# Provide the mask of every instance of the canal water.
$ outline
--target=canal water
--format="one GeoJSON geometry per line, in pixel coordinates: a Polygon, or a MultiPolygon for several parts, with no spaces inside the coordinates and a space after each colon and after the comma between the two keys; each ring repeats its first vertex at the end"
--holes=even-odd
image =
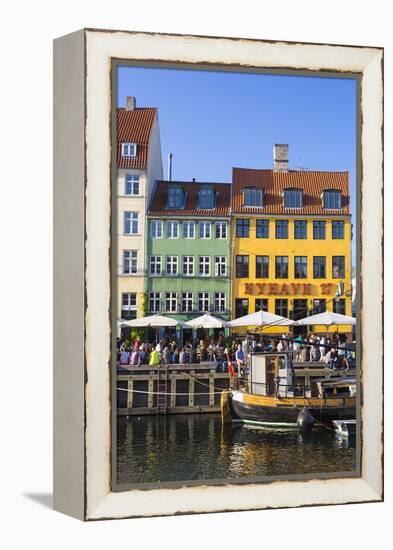
{"type": "Polygon", "coordinates": [[[291,474],[311,474],[346,472],[354,472],[356,467],[356,447],[355,438],[345,439],[326,429],[315,429],[310,433],[303,435],[295,429],[251,427],[244,425],[229,425],[222,429],[220,414],[182,415],[127,417],[118,417],[117,434],[117,484],[127,484],[219,479],[231,479],[261,476],[283,476],[291,474]]]}

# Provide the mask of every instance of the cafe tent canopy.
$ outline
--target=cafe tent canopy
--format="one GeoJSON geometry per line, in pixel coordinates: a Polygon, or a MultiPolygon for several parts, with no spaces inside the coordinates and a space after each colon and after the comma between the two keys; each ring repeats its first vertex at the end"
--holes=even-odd
{"type": "Polygon", "coordinates": [[[288,326],[294,324],[294,321],[284,317],[280,316],[261,310],[254,313],[246,315],[228,322],[226,326],[233,327],[260,326],[288,326]]]}
{"type": "Polygon", "coordinates": [[[123,319],[118,319],[117,322],[117,327],[120,328],[124,328],[128,326],[126,323],[127,321],[123,319]]]}
{"type": "Polygon", "coordinates": [[[182,321],[168,317],[157,314],[154,315],[135,319],[124,322],[125,326],[130,327],[141,327],[139,328],[148,327],[158,328],[161,327],[174,327],[178,325],[186,325],[182,321]]]}
{"type": "Polygon", "coordinates": [[[187,328],[191,327],[195,329],[198,328],[203,328],[207,329],[214,328],[223,328],[227,326],[227,323],[223,320],[208,314],[203,315],[198,317],[192,320],[188,321],[183,327],[187,328]]]}
{"type": "Polygon", "coordinates": [[[328,326],[335,325],[356,325],[356,318],[332,312],[325,311],[325,312],[306,317],[295,322],[296,325],[324,325],[328,326]]]}

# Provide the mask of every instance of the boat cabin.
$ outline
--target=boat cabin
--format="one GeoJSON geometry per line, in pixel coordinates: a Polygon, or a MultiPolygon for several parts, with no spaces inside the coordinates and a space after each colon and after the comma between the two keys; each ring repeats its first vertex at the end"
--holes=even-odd
{"type": "Polygon", "coordinates": [[[356,379],[353,377],[341,377],[343,378],[338,378],[320,379],[313,381],[317,389],[317,395],[322,398],[345,397],[356,397],[356,379]]]}
{"type": "Polygon", "coordinates": [[[251,394],[263,396],[319,398],[356,397],[356,377],[315,378],[310,380],[310,385],[306,386],[297,382],[291,357],[286,353],[252,353],[250,363],[250,371],[248,379],[248,390],[251,394]]]}
{"type": "Polygon", "coordinates": [[[287,354],[271,353],[255,353],[251,355],[249,380],[251,393],[255,395],[277,395],[280,391],[280,387],[286,396],[293,396],[293,384],[294,376],[292,362],[287,354]]]}

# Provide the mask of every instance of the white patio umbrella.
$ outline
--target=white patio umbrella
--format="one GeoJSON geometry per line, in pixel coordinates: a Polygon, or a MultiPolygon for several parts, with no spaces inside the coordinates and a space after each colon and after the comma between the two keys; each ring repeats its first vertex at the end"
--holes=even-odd
{"type": "Polygon", "coordinates": [[[203,328],[207,329],[214,328],[223,328],[227,326],[227,323],[223,320],[208,314],[203,315],[198,317],[192,320],[186,322],[185,326],[195,328],[193,329],[199,328],[203,328]]]}
{"type": "Polygon", "coordinates": [[[126,320],[122,319],[118,319],[117,322],[117,327],[120,328],[124,328],[128,326],[126,323],[126,320]]]}
{"type": "Polygon", "coordinates": [[[309,316],[299,320],[294,323],[297,325],[323,325],[327,326],[336,325],[356,325],[356,318],[336,313],[325,311],[325,312],[309,316]]]}
{"type": "Polygon", "coordinates": [[[158,328],[161,327],[173,327],[179,325],[184,326],[185,322],[158,314],[155,315],[139,318],[124,322],[125,326],[130,327],[141,327],[139,328],[148,327],[158,328]]]}
{"type": "Polygon", "coordinates": [[[246,315],[228,322],[226,326],[233,327],[258,326],[264,326],[268,325],[273,326],[286,326],[293,325],[294,321],[284,317],[280,316],[261,310],[254,313],[246,315]]]}

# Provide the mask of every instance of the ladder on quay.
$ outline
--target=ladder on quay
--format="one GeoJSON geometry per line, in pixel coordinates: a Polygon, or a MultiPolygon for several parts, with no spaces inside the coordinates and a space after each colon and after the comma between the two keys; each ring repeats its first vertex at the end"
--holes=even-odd
{"type": "Polygon", "coordinates": [[[157,377],[157,384],[156,407],[156,415],[162,414],[167,415],[167,400],[168,378],[168,373],[167,368],[163,367],[165,368],[162,372],[160,367],[158,370],[157,377]]]}

